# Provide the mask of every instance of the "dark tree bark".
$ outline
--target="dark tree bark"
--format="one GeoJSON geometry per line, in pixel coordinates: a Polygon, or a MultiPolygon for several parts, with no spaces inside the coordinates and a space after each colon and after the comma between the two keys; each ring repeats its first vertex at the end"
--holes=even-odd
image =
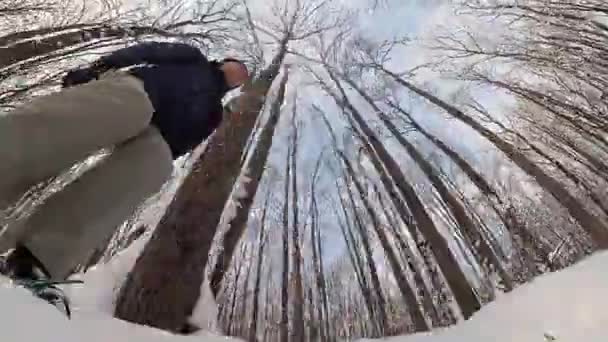
{"type": "Polygon", "coordinates": [[[322,297],[322,301],[324,314],[324,331],[327,341],[333,341],[329,319],[330,315],[330,311],[328,301],[327,284],[325,276],[325,270],[323,258],[323,246],[319,227],[317,224],[316,244],[319,257],[319,274],[320,293],[322,297]]]}
{"type": "Polygon", "coordinates": [[[248,341],[253,342],[257,342],[258,318],[262,272],[262,267],[264,259],[264,252],[268,236],[266,232],[266,219],[268,203],[270,196],[268,192],[265,200],[261,218],[260,221],[260,231],[258,235],[258,247],[256,268],[255,275],[255,282],[253,294],[252,314],[249,329],[248,341]]]}
{"type": "Polygon", "coordinates": [[[233,285],[233,292],[231,298],[231,307],[229,315],[227,321],[227,334],[234,334],[234,330],[233,328],[235,320],[234,317],[235,317],[236,307],[238,301],[237,294],[238,294],[239,280],[242,273],[242,267],[245,262],[244,257],[246,254],[246,250],[244,247],[241,252],[241,262],[239,262],[236,272],[233,285]]]}
{"type": "Polygon", "coordinates": [[[274,317],[273,312],[274,312],[271,299],[271,294],[272,278],[273,270],[272,263],[270,263],[267,273],[266,282],[265,296],[264,309],[263,307],[264,313],[264,320],[263,341],[267,341],[269,340],[268,336],[271,328],[274,328],[274,320],[273,322],[274,317]]]}
{"type": "Polygon", "coordinates": [[[297,167],[298,147],[298,128],[296,122],[296,114],[297,108],[296,103],[294,98],[293,114],[291,119],[292,133],[290,158],[291,160],[291,174],[292,204],[292,230],[293,262],[294,292],[293,309],[294,314],[293,321],[293,326],[292,341],[297,342],[304,342],[305,338],[304,311],[304,293],[301,266],[303,262],[301,248],[299,219],[298,200],[299,193],[297,183],[297,175],[298,171],[297,167]]]}
{"type": "Polygon", "coordinates": [[[429,318],[432,326],[440,326],[441,322],[440,314],[434,304],[431,295],[431,291],[425,283],[422,277],[422,271],[415,260],[415,256],[412,252],[407,242],[398,230],[399,225],[388,210],[388,204],[384,202],[382,196],[377,189],[375,189],[376,195],[378,199],[380,207],[382,207],[389,222],[389,227],[392,232],[397,243],[404,255],[404,260],[410,268],[417,292],[425,312],[429,318]]]}
{"type": "Polygon", "coordinates": [[[319,214],[316,193],[316,187],[317,177],[320,169],[322,158],[321,154],[317,161],[312,177],[310,193],[311,198],[310,203],[311,226],[310,233],[310,239],[312,246],[312,254],[313,270],[315,281],[316,290],[321,303],[316,303],[318,326],[318,334],[321,342],[326,342],[329,328],[327,325],[329,312],[323,268],[323,258],[321,244],[320,230],[318,220],[319,214]]]}
{"type": "Polygon", "coordinates": [[[283,265],[281,281],[281,317],[279,329],[280,338],[280,342],[289,342],[289,276],[290,265],[289,230],[289,204],[290,182],[290,170],[291,166],[290,162],[291,150],[291,145],[289,145],[288,151],[286,159],[283,211],[282,244],[282,259],[283,265]]]}
{"type": "Polygon", "coordinates": [[[315,317],[315,306],[313,292],[313,286],[307,287],[308,311],[309,318],[308,325],[308,333],[306,337],[308,341],[325,341],[321,338],[320,340],[319,329],[322,323],[321,317],[315,317]]]}
{"type": "MultiPolygon", "coordinates": [[[[247,319],[249,291],[249,286],[252,268],[251,261],[252,263],[252,256],[249,260],[243,261],[248,263],[246,274],[242,287],[242,293],[239,299],[240,306],[240,319],[237,319],[238,323],[239,333],[235,336],[248,336],[247,331],[248,327],[247,323],[247,319]]],[[[251,254],[253,255],[253,251],[251,254]]]]}
{"type": "Polygon", "coordinates": [[[248,163],[245,168],[249,171],[246,175],[250,180],[243,185],[245,194],[240,200],[241,205],[237,209],[236,216],[232,219],[230,227],[226,233],[222,242],[223,246],[218,255],[216,263],[210,278],[210,286],[215,297],[218,293],[221,286],[221,282],[226,272],[230,267],[230,263],[237,245],[241,238],[246,228],[250,210],[252,205],[265,169],[270,151],[275,130],[280,117],[281,106],[284,101],[286,85],[288,80],[288,72],[286,69],[273,102],[270,109],[270,115],[261,132],[248,163]]]}

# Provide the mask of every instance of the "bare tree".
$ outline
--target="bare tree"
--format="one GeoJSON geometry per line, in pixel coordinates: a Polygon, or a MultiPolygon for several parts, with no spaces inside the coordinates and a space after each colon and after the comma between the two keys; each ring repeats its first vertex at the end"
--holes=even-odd
{"type": "Polygon", "coordinates": [[[453,215],[460,230],[467,239],[470,247],[476,249],[478,256],[482,257],[486,260],[481,260],[481,264],[490,263],[500,276],[509,291],[513,288],[511,277],[503,266],[502,261],[479,226],[473,220],[469,215],[468,211],[464,206],[450,191],[441,177],[438,170],[428,161],[424,157],[413,144],[409,142],[381,109],[377,106],[372,98],[358,85],[351,79],[347,77],[343,77],[346,83],[350,85],[373,109],[383,123],[406,151],[431,182],[433,186],[438,192],[440,197],[447,205],[453,215]]]}
{"type": "Polygon", "coordinates": [[[292,340],[298,342],[303,342],[305,338],[304,313],[304,295],[302,271],[301,272],[303,262],[302,255],[300,236],[299,213],[298,206],[299,195],[297,178],[298,170],[297,166],[298,150],[298,128],[296,120],[297,106],[297,94],[294,98],[291,121],[292,134],[290,154],[291,165],[292,217],[292,232],[293,258],[294,296],[293,304],[294,310],[292,340]]]}
{"type": "Polygon", "coordinates": [[[316,303],[317,311],[317,319],[319,322],[319,336],[321,341],[325,341],[329,340],[330,329],[328,320],[329,310],[324,270],[323,253],[321,233],[319,225],[319,211],[316,190],[316,186],[319,173],[321,169],[323,153],[321,153],[318,158],[311,178],[310,199],[310,214],[311,218],[310,239],[312,246],[312,262],[313,272],[315,279],[316,290],[318,294],[317,298],[321,303],[316,303]]]}
{"type": "Polygon", "coordinates": [[[290,257],[289,228],[289,204],[291,164],[290,162],[292,145],[289,144],[285,165],[285,179],[283,203],[282,230],[282,262],[283,264],[281,280],[281,306],[280,335],[280,341],[285,342],[289,341],[289,284],[290,257]]]}
{"type": "Polygon", "coordinates": [[[247,225],[250,210],[266,167],[267,160],[269,155],[275,130],[281,114],[281,107],[284,103],[285,93],[288,77],[288,72],[286,69],[279,85],[276,97],[271,106],[269,116],[260,133],[250,158],[245,167],[248,171],[247,175],[248,181],[243,185],[245,194],[241,199],[241,204],[238,208],[235,216],[232,220],[230,227],[224,236],[223,241],[223,246],[220,250],[215,267],[210,277],[211,289],[216,296],[221,286],[221,282],[225,273],[229,268],[232,257],[238,243],[247,225]]]}
{"type": "MultiPolygon", "coordinates": [[[[378,320],[377,316],[383,314],[383,308],[377,308],[369,282],[367,273],[369,272],[369,278],[372,278],[372,284],[379,284],[379,279],[376,283],[377,274],[375,265],[368,265],[367,270],[364,264],[369,263],[370,258],[366,248],[364,248],[365,253],[365,261],[363,257],[362,258],[360,245],[366,246],[355,237],[351,216],[348,211],[349,206],[340,194],[339,198],[340,202],[340,210],[334,208],[334,213],[337,218],[337,222],[346,245],[347,253],[350,263],[353,268],[359,289],[364,301],[364,305],[369,315],[369,323],[372,327],[372,333],[377,334],[380,329],[378,325],[382,324],[378,320]],[[340,212],[341,211],[344,218],[342,220],[340,212]],[[377,314],[378,309],[382,310],[377,314]]],[[[338,182],[335,182],[336,189],[339,194],[343,191],[338,182]]],[[[330,321],[330,317],[329,310],[327,320],[330,321]]],[[[354,211],[353,216],[359,214],[354,211]]]]}
{"type": "Polygon", "coordinates": [[[262,263],[263,265],[265,247],[268,240],[268,234],[266,231],[266,218],[270,193],[267,193],[262,212],[262,215],[260,219],[260,224],[258,238],[258,244],[257,259],[255,275],[255,282],[253,294],[252,316],[250,322],[248,339],[250,342],[254,342],[258,341],[257,335],[258,327],[258,318],[261,282],[262,274],[262,263]]]}
{"type": "MultiPolygon", "coordinates": [[[[367,214],[372,221],[372,225],[390,262],[392,270],[407,306],[410,311],[414,325],[416,330],[424,331],[430,329],[418,305],[416,296],[405,276],[404,272],[400,266],[398,259],[383,230],[379,224],[379,219],[372,207],[359,180],[356,178],[355,171],[351,163],[341,151],[335,151],[344,164],[346,174],[350,180],[355,186],[363,202],[367,214]]],[[[334,133],[326,118],[323,118],[334,145],[336,147],[336,138],[334,133]]],[[[382,299],[380,303],[380,309],[383,313],[386,308],[386,303],[383,298],[381,288],[378,283],[377,291],[382,299]]],[[[348,188],[352,206],[354,207],[354,203],[350,189],[350,183],[346,183],[348,188]]],[[[365,243],[369,243],[369,236],[362,236],[365,243]]],[[[385,314],[383,322],[387,322],[385,314]]]]}
{"type": "MultiPolygon", "coordinates": [[[[471,2],[463,5],[465,10],[480,17],[491,17],[513,33],[492,41],[483,40],[484,32],[464,32],[464,35],[449,34],[437,36],[436,48],[446,55],[446,59],[459,62],[465,68],[456,68],[458,78],[491,86],[495,89],[505,90],[530,107],[534,122],[532,127],[561,127],[562,136],[575,136],[589,146],[593,146],[589,153],[579,145],[573,149],[575,156],[593,169],[602,164],[596,156],[606,155],[607,147],[605,140],[601,139],[604,134],[606,106],[602,98],[606,83],[606,67],[601,56],[605,54],[607,43],[604,26],[594,15],[601,14],[606,6],[601,2],[527,0],[522,2],[508,1],[471,2]],[[513,71],[506,73],[490,73],[487,69],[488,64],[499,62],[507,66],[513,71]],[[534,81],[529,81],[529,75],[533,75],[534,81]]],[[[543,136],[549,139],[542,149],[524,141],[524,146],[529,146],[543,159],[547,159],[560,171],[550,173],[522,152],[460,110],[446,107],[446,103],[436,97],[429,97],[428,93],[381,65],[381,60],[375,59],[376,68],[413,92],[442,108],[492,142],[522,169],[534,178],[544,190],[552,195],[593,239],[599,248],[606,248],[608,232],[605,223],[585,205],[584,200],[572,195],[576,188],[587,186],[578,177],[572,175],[572,169],[560,167],[555,158],[550,158],[546,151],[566,140],[540,134],[532,134],[533,139],[543,136]],[[557,181],[563,174],[575,184],[572,191],[562,182],[557,181]]],[[[586,195],[596,204],[600,202],[594,192],[586,190],[586,195]]],[[[520,134],[517,141],[523,141],[520,134]]]]}
{"type": "MultiPolygon", "coordinates": [[[[399,195],[391,195],[391,199],[397,208],[403,213],[411,212],[417,226],[429,242],[429,246],[432,250],[454,295],[465,317],[469,317],[482,306],[478,299],[448,244],[447,240],[438,230],[435,224],[426,211],[424,205],[417,195],[412,185],[408,182],[398,164],[378,138],[376,134],[365,121],[360,113],[349,100],[345,91],[336,75],[334,75],[332,67],[325,63],[326,70],[341,95],[334,93],[326,84],[325,88],[334,99],[338,105],[342,105],[347,108],[351,116],[356,123],[355,130],[359,130],[365,138],[364,142],[367,146],[368,154],[375,167],[381,174],[384,169],[390,176],[391,180],[385,178],[384,185],[390,194],[394,186],[399,190],[399,195]],[[403,200],[407,203],[407,208],[402,201],[400,196],[403,196],[403,200]]],[[[411,233],[415,236],[416,230],[412,229],[411,233]]]]}

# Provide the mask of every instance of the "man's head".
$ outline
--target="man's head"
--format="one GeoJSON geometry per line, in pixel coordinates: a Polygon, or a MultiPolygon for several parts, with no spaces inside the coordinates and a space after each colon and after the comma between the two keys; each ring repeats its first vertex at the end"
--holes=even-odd
{"type": "Polygon", "coordinates": [[[247,81],[249,77],[249,73],[247,67],[243,62],[236,59],[231,58],[227,58],[221,61],[219,68],[223,71],[225,79],[229,89],[233,89],[238,87],[242,85],[247,81]]]}

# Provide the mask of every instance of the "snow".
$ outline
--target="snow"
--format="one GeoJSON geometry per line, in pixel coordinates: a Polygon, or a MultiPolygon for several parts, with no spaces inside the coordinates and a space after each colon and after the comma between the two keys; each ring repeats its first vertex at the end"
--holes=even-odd
{"type": "MultiPolygon", "coordinates": [[[[72,301],[75,314],[95,312],[102,313],[109,316],[113,314],[116,298],[119,290],[133,266],[138,256],[148,240],[149,235],[145,235],[136,241],[128,248],[120,253],[106,264],[96,266],[90,269],[86,273],[73,276],[72,279],[84,280],[85,286],[70,286],[64,289],[72,301]]],[[[189,321],[196,326],[211,332],[219,332],[219,328],[216,320],[218,309],[208,283],[205,276],[201,289],[201,295],[196,305],[192,316],[189,321]]]]}
{"type": "Polygon", "coordinates": [[[510,341],[525,342],[545,342],[549,341],[568,342],[582,341],[587,342],[603,342],[608,340],[608,297],[605,293],[608,289],[608,273],[605,268],[608,263],[608,252],[601,252],[565,270],[542,276],[528,284],[518,288],[511,293],[499,296],[496,301],[486,306],[469,320],[450,328],[428,333],[385,339],[394,342],[479,342],[483,341],[504,342],[510,341]]]}
{"type": "MultiPolygon", "coordinates": [[[[57,309],[33,296],[26,290],[14,287],[7,279],[0,280],[0,301],[3,305],[0,310],[1,329],[0,334],[0,341],[5,342],[19,341],[80,342],[84,341],[91,342],[146,342],[183,341],[230,342],[239,340],[218,335],[209,331],[202,331],[190,336],[177,336],[161,330],[129,323],[113,318],[112,313],[117,292],[147,240],[144,236],[106,264],[91,269],[85,274],[72,277],[84,280],[85,285],[71,285],[64,288],[72,303],[73,317],[70,321],[57,309]]],[[[202,328],[216,327],[217,308],[210,291],[206,279],[202,288],[203,292],[191,321],[202,328]]]]}
{"type": "MultiPolygon", "coordinates": [[[[568,341],[605,342],[608,335],[608,298],[605,294],[608,289],[608,273],[604,270],[608,261],[608,252],[602,252],[588,258],[568,269],[540,277],[529,284],[520,287],[509,294],[502,295],[493,303],[488,305],[471,319],[456,326],[428,333],[385,339],[394,342],[471,342],[491,341],[502,342],[511,341],[524,342],[568,341]]],[[[201,332],[192,336],[178,336],[162,331],[117,320],[111,317],[115,291],[123,280],[146,240],[141,239],[108,263],[97,267],[81,277],[86,285],[77,285],[65,290],[73,300],[74,316],[72,320],[67,320],[60,311],[33,296],[23,289],[14,287],[7,279],[0,282],[0,319],[2,323],[0,341],[99,342],[174,342],[185,341],[229,342],[238,340],[207,332],[201,332]]],[[[211,300],[202,298],[200,302],[209,304],[212,312],[214,305],[211,300]]],[[[208,319],[215,315],[208,315],[208,319]]]]}
{"type": "Polygon", "coordinates": [[[128,248],[120,253],[106,264],[96,266],[90,269],[84,274],[79,274],[70,278],[84,280],[85,286],[70,286],[65,288],[66,293],[70,298],[73,304],[76,315],[80,312],[88,312],[95,311],[110,315],[113,313],[116,296],[129,271],[133,266],[137,257],[147,241],[148,235],[137,240],[128,248]]]}
{"type": "Polygon", "coordinates": [[[63,314],[53,307],[32,296],[26,290],[13,287],[4,282],[4,286],[0,286],[0,296],[2,303],[2,330],[0,334],[2,342],[34,341],[55,342],[109,342],[145,342],[188,341],[204,341],[208,342],[231,341],[227,338],[209,334],[185,337],[172,335],[164,331],[136,325],[117,320],[106,314],[95,312],[77,312],[72,320],[67,320],[63,314]]]}

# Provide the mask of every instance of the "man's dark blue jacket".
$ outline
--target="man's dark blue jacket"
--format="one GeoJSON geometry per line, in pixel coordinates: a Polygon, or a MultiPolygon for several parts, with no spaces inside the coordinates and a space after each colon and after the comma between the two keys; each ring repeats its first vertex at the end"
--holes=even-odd
{"type": "Polygon", "coordinates": [[[83,83],[95,77],[98,72],[135,66],[128,71],[143,81],[145,89],[155,109],[152,122],[158,129],[170,147],[175,158],[187,153],[206,139],[220,125],[223,110],[221,101],[228,89],[223,73],[219,68],[219,63],[210,61],[195,47],[186,44],[153,42],[136,45],[116,51],[103,57],[84,73],[92,75],[89,79],[69,80],[80,76],[67,74],[66,80],[72,84],[83,83]]]}

